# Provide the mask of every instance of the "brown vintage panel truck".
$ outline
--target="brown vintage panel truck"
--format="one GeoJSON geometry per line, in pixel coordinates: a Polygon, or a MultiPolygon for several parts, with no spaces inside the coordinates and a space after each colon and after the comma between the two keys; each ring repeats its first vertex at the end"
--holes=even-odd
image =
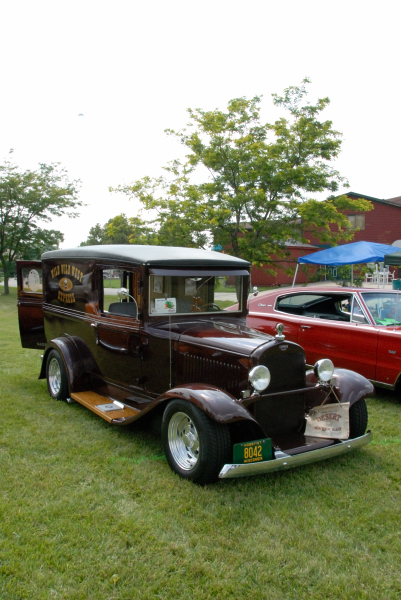
{"type": "Polygon", "coordinates": [[[47,378],[49,393],[54,399],[76,401],[113,425],[123,426],[153,412],[161,421],[162,442],[170,468],[182,477],[204,485],[217,479],[266,473],[312,462],[338,455],[367,444],[371,439],[371,432],[366,433],[367,413],[365,398],[373,392],[371,382],[350,370],[336,369],[328,359],[319,360],[312,371],[305,371],[305,354],[299,345],[286,341],[280,326],[275,337],[245,327],[250,281],[250,263],[216,252],[188,248],[118,245],[85,247],[45,252],[41,261],[18,262],[18,307],[22,347],[42,349],[44,358],[39,378],[47,378]],[[336,406],[346,407],[349,423],[340,439],[330,433],[306,434],[305,427],[313,408],[329,404],[332,418],[336,406]],[[228,278],[236,291],[237,309],[231,312],[220,309],[215,290],[222,278],[228,278]]]}

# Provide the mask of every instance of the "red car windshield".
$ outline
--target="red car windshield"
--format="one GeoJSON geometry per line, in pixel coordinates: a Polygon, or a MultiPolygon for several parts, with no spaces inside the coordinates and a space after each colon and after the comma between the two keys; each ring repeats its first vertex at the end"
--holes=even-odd
{"type": "Polygon", "coordinates": [[[393,292],[367,292],[361,294],[374,320],[377,325],[388,325],[401,324],[401,295],[393,292]]]}

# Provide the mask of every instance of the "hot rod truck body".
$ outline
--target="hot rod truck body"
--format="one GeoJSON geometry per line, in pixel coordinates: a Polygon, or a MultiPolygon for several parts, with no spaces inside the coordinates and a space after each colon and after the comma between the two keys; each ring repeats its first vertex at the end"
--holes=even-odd
{"type": "Polygon", "coordinates": [[[319,360],[312,371],[305,371],[305,355],[300,345],[287,341],[279,326],[277,335],[267,335],[245,326],[250,282],[250,263],[218,252],[186,248],[124,245],[108,245],[50,251],[43,254],[41,261],[21,261],[17,264],[19,325],[23,348],[38,348],[44,353],[40,378],[46,378],[50,395],[56,399],[73,399],[113,425],[124,426],[150,413],[162,416],[161,433],[168,464],[180,476],[202,484],[221,478],[250,475],[284,469],[334,456],[368,444],[372,433],[366,433],[367,413],[365,398],[373,392],[373,386],[366,378],[346,369],[334,369],[331,361],[319,360]],[[326,403],[348,406],[349,426],[340,439],[305,434],[306,421],[312,409],[326,403]],[[220,310],[216,297],[217,281],[229,280],[236,292],[236,311],[220,310]]]}

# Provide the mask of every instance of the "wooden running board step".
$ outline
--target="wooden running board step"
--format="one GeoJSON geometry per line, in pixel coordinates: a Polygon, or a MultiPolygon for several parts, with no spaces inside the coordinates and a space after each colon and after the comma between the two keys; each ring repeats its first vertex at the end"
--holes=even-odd
{"type": "Polygon", "coordinates": [[[92,391],[84,391],[86,392],[71,393],[71,398],[84,406],[105,420],[110,423],[123,424],[127,424],[132,421],[135,420],[136,416],[140,411],[104,396],[92,391]]]}

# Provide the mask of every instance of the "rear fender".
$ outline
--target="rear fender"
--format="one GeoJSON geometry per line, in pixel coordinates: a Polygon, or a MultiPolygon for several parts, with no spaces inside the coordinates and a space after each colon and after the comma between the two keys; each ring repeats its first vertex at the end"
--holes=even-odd
{"type": "Polygon", "coordinates": [[[222,424],[230,424],[242,421],[246,421],[252,423],[260,431],[260,435],[264,438],[264,434],[257,422],[247,409],[237,402],[235,397],[224,391],[218,388],[204,384],[190,384],[173,388],[158,398],[159,403],[166,402],[173,399],[181,399],[189,402],[195,405],[199,408],[213,420],[222,424]]]}
{"type": "Polygon", "coordinates": [[[73,336],[65,335],[65,336],[53,339],[46,346],[40,373],[39,379],[46,378],[46,365],[49,352],[53,349],[57,350],[62,357],[66,370],[69,383],[70,393],[75,392],[84,391],[91,388],[90,379],[90,375],[97,374],[98,372],[95,359],[86,344],[80,338],[73,336]]]}
{"type": "MultiPolygon", "coordinates": [[[[336,394],[341,402],[349,402],[351,406],[358,401],[372,395],[374,391],[374,386],[370,381],[361,375],[353,371],[345,369],[335,369],[332,382],[336,391],[336,394]]],[[[313,370],[311,370],[306,372],[306,382],[312,384],[317,384],[318,382],[313,370]]]]}

